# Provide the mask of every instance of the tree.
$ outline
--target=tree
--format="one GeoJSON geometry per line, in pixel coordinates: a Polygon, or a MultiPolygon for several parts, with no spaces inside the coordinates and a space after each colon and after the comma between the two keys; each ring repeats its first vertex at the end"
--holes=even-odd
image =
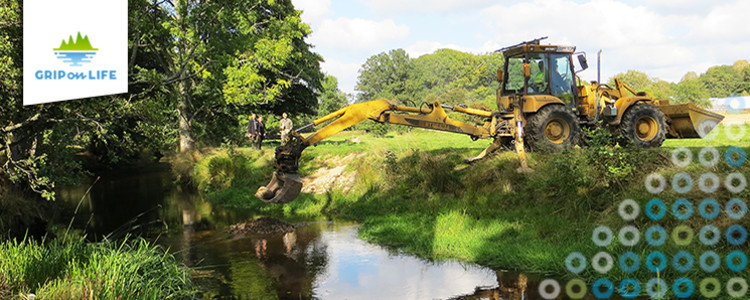
{"type": "Polygon", "coordinates": [[[364,63],[359,71],[358,80],[355,89],[361,92],[358,98],[358,102],[370,101],[379,98],[383,98],[395,100],[401,102],[405,100],[411,100],[412,96],[408,87],[408,82],[412,74],[413,68],[412,62],[405,50],[401,49],[390,50],[388,53],[382,53],[372,56],[364,63]]]}
{"type": "Polygon", "coordinates": [[[321,117],[331,113],[347,105],[347,98],[345,93],[340,90],[339,91],[337,78],[331,75],[326,75],[323,81],[321,90],[317,116],[321,117]]]}
{"type": "Polygon", "coordinates": [[[700,79],[708,90],[711,97],[715,97],[722,98],[741,93],[744,84],[740,73],[731,66],[725,66],[715,66],[708,69],[705,73],[700,76],[700,79]]]}
{"type": "Polygon", "coordinates": [[[614,78],[619,78],[628,85],[636,91],[645,91],[649,87],[653,86],[657,80],[650,77],[646,74],[640,71],[633,70],[629,70],[624,73],[619,73],[612,77],[607,85],[614,87],[614,78]]]}
{"type": "Polygon", "coordinates": [[[170,37],[164,40],[161,47],[169,52],[169,59],[162,62],[165,72],[164,85],[168,86],[176,100],[180,151],[187,152],[194,149],[196,135],[211,139],[225,135],[230,128],[238,126],[237,115],[249,110],[313,112],[316,104],[315,90],[319,88],[322,77],[319,68],[320,56],[309,51],[309,46],[303,39],[310,33],[309,26],[301,22],[300,15],[289,0],[274,1],[248,0],[237,1],[229,0],[206,1],[188,0],[179,0],[172,2],[156,2],[159,10],[169,16],[162,24],[170,33],[170,37]],[[224,120],[218,124],[211,124],[218,120],[224,120]]]}
{"type": "Polygon", "coordinates": [[[691,103],[701,107],[707,107],[711,104],[708,100],[710,94],[708,90],[700,79],[695,77],[686,75],[674,88],[675,93],[673,98],[675,104],[684,103],[691,103]]]}
{"type": "Polygon", "coordinates": [[[746,68],[750,66],[750,62],[749,62],[746,60],[738,60],[733,63],[733,67],[737,72],[741,72],[746,68]]]}
{"type": "Polygon", "coordinates": [[[421,56],[414,61],[415,74],[412,78],[416,98],[420,100],[426,99],[429,94],[441,95],[455,89],[463,89],[467,94],[464,101],[471,102],[494,102],[495,92],[498,87],[495,77],[496,71],[503,67],[502,55],[493,53],[482,55],[476,55],[449,49],[440,49],[433,53],[421,56]]]}

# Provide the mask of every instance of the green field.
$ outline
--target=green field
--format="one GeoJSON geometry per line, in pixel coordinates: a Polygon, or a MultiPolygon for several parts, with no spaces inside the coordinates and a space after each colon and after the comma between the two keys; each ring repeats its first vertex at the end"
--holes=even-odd
{"type": "MultiPolygon", "coordinates": [[[[502,152],[491,158],[472,165],[462,163],[463,158],[478,154],[489,142],[485,140],[473,142],[466,136],[418,130],[399,135],[378,138],[354,132],[341,133],[318,146],[306,150],[301,161],[301,173],[309,174],[321,166],[327,166],[327,158],[363,151],[362,157],[351,162],[347,168],[357,173],[355,187],[346,194],[336,190],[319,195],[303,194],[294,202],[284,205],[265,204],[252,196],[256,188],[269,180],[272,172],[270,148],[261,153],[247,149],[218,151],[201,161],[195,169],[196,179],[210,200],[223,205],[254,208],[259,215],[274,215],[289,218],[311,218],[323,216],[360,222],[360,236],[368,241],[416,254],[429,259],[458,259],[500,269],[510,269],[562,278],[575,277],[565,268],[564,259],[572,252],[580,252],[589,258],[600,251],[619,254],[632,250],[643,259],[654,249],[642,241],[634,247],[621,246],[617,240],[605,248],[596,247],[591,240],[592,230],[601,224],[617,230],[626,225],[634,225],[642,232],[656,223],[667,229],[686,224],[695,232],[708,223],[695,213],[686,221],[677,220],[670,215],[657,223],[642,214],[633,222],[622,221],[617,212],[619,203],[626,198],[634,199],[641,207],[654,196],[645,191],[644,180],[649,173],[658,172],[668,179],[678,172],[687,172],[695,181],[705,170],[694,156],[692,164],[683,169],[671,164],[671,149],[688,146],[696,156],[702,146],[715,145],[721,154],[721,163],[708,169],[722,177],[734,171],[750,174],[750,164],[746,162],[738,170],[723,163],[723,152],[732,144],[748,149],[750,140],[747,136],[735,142],[723,134],[725,127],[719,127],[719,134],[711,141],[693,140],[670,140],[658,149],[636,149],[595,145],[585,149],[578,148],[560,153],[530,153],[530,163],[534,171],[528,174],[516,173],[519,163],[514,152],[502,152]],[[345,142],[353,136],[360,136],[362,143],[345,142]]],[[[692,278],[714,277],[725,279],[738,275],[725,268],[710,274],[698,272],[697,258],[710,247],[700,246],[696,238],[687,248],[668,242],[657,250],[671,254],[687,249],[696,259],[696,266],[687,275],[669,268],[658,275],[668,281],[684,276],[692,278]]],[[[669,206],[682,196],[696,203],[708,196],[694,188],[686,194],[678,194],[670,189],[658,195],[669,206]]],[[[633,276],[644,282],[655,275],[642,267],[633,274],[626,274],[616,267],[607,275],[614,281],[633,276]]],[[[745,219],[734,221],[723,214],[711,222],[723,232],[733,223],[750,225],[745,219]]],[[[722,188],[712,195],[722,206],[732,197],[749,198],[748,190],[734,196],[722,188]]],[[[712,248],[723,257],[736,247],[723,240],[712,248]]],[[[601,276],[589,267],[578,276],[590,283],[601,276]]],[[[750,273],[744,270],[739,276],[747,277],[750,273]]]]}

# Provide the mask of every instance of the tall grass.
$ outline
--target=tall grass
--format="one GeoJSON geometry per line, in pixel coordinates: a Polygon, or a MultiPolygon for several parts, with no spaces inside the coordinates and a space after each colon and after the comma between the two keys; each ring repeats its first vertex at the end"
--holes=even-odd
{"type": "Polygon", "coordinates": [[[172,299],[192,295],[193,287],[188,268],[180,266],[172,255],[142,239],[111,242],[88,243],[82,238],[61,238],[45,243],[29,239],[4,241],[0,243],[0,299],[32,293],[41,299],[172,299]]]}

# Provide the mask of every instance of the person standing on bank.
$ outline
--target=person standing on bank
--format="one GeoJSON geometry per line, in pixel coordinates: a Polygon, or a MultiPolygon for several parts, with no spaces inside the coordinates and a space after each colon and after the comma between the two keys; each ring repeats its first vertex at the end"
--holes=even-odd
{"type": "Polygon", "coordinates": [[[281,141],[281,145],[285,145],[287,141],[289,138],[289,134],[293,128],[293,124],[291,120],[290,118],[289,120],[287,113],[283,113],[280,122],[281,141]]]}
{"type": "Polygon", "coordinates": [[[257,126],[256,130],[257,136],[257,149],[260,151],[265,132],[265,125],[263,122],[263,117],[259,116],[257,120],[257,126]]]}
{"type": "Polygon", "coordinates": [[[252,113],[248,125],[248,132],[246,136],[250,139],[252,145],[253,144],[254,144],[256,139],[257,133],[257,129],[258,125],[257,121],[257,117],[255,113],[252,113]]]}

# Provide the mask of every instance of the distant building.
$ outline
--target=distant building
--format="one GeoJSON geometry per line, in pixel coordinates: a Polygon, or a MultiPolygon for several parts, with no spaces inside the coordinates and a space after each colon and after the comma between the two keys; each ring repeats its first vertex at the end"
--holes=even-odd
{"type": "Polygon", "coordinates": [[[710,110],[715,111],[721,111],[744,112],[750,112],[750,96],[732,96],[734,97],[720,98],[709,98],[711,105],[710,110]]]}

